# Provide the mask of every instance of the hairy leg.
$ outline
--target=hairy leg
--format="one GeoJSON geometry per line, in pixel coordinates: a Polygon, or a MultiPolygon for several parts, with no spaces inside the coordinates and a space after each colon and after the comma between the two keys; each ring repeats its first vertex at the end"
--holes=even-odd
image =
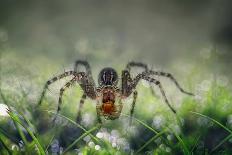
{"type": "Polygon", "coordinates": [[[97,113],[97,117],[98,123],[102,124],[101,115],[101,108],[100,110],[101,106],[97,104],[96,109],[97,113]]]}
{"type": "Polygon", "coordinates": [[[46,82],[45,87],[44,85],[43,91],[40,98],[38,102],[38,105],[41,105],[42,101],[47,90],[49,85],[57,81],[58,80],[68,76],[73,75],[75,76],[76,72],[72,71],[69,71],[65,72],[59,75],[54,77],[46,82]]]}
{"type": "Polygon", "coordinates": [[[172,74],[159,71],[148,71],[147,73],[148,75],[152,75],[163,76],[168,78],[171,79],[172,82],[174,82],[178,89],[183,93],[185,93],[185,94],[194,96],[194,94],[186,91],[181,87],[177,81],[173,76],[172,74]]]}
{"type": "MultiPolygon", "coordinates": [[[[129,62],[126,66],[126,68],[129,72],[131,75],[131,69],[134,68],[139,67],[145,70],[145,72],[146,72],[150,71],[148,69],[148,65],[144,63],[131,61],[132,62],[129,62]]],[[[157,97],[157,96],[151,84],[150,85],[150,89],[153,96],[157,97]]]]}
{"type": "Polygon", "coordinates": [[[137,91],[134,91],[133,94],[133,100],[130,112],[130,126],[132,123],[132,118],[134,111],[136,101],[137,97],[137,93],[138,95],[137,91]]]}
{"type": "Polygon", "coordinates": [[[83,66],[84,66],[86,71],[85,71],[89,78],[93,80],[92,75],[91,68],[88,62],[84,60],[77,60],[75,63],[74,67],[74,71],[77,72],[79,72],[79,70],[78,66],[82,65],[83,66]]]}
{"type": "Polygon", "coordinates": [[[85,101],[86,99],[86,94],[84,93],[81,98],[78,110],[77,115],[76,122],[80,122],[81,120],[81,114],[82,116],[81,111],[82,109],[85,101]]]}
{"type": "Polygon", "coordinates": [[[161,84],[158,80],[155,79],[150,77],[143,74],[138,74],[140,75],[137,75],[135,79],[133,81],[132,88],[135,89],[139,81],[142,79],[147,81],[153,83],[158,86],[165,101],[165,102],[172,111],[172,112],[176,114],[176,110],[171,106],[167,98],[163,88],[161,84]]]}
{"type": "Polygon", "coordinates": [[[72,79],[63,86],[60,90],[59,99],[58,103],[57,114],[58,114],[61,108],[63,94],[65,90],[71,86],[76,80],[75,77],[72,79]]]}

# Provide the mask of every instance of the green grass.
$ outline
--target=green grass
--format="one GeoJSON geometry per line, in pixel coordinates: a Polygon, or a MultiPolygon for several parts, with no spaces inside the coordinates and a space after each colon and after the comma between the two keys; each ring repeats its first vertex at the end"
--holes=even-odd
{"type": "MultiPolygon", "coordinates": [[[[114,126],[114,122],[107,122],[101,126],[100,124],[96,124],[91,127],[87,128],[80,124],[76,123],[73,119],[68,117],[63,114],[58,114],[59,118],[66,120],[73,125],[69,128],[76,129],[80,129],[81,131],[79,136],[73,136],[74,139],[69,141],[65,146],[62,151],[63,154],[73,154],[81,151],[84,154],[113,154],[117,153],[122,154],[128,154],[131,152],[138,154],[150,153],[155,154],[183,154],[187,155],[196,154],[231,154],[231,145],[232,131],[228,126],[229,124],[225,122],[228,115],[220,112],[221,109],[217,109],[217,111],[213,111],[212,108],[213,101],[221,101],[217,98],[212,99],[208,93],[206,101],[209,105],[203,109],[200,109],[199,112],[189,111],[189,109],[195,109],[198,104],[194,99],[186,99],[183,103],[179,115],[180,119],[184,119],[183,126],[177,119],[170,120],[164,125],[158,129],[151,125],[151,120],[147,119],[133,117],[133,126],[136,126],[138,131],[147,138],[144,139],[140,136],[122,132],[120,134],[126,138],[131,144],[136,143],[136,149],[132,149],[127,152],[122,149],[113,147],[109,141],[96,137],[96,133],[101,130],[102,127],[109,127],[109,131],[116,129],[120,132],[123,128],[117,125],[118,121],[114,126]],[[95,148],[90,146],[82,140],[88,135],[89,135],[92,142],[96,145],[100,146],[100,150],[96,150],[95,148]],[[202,118],[205,122],[204,126],[197,124],[197,121],[201,120],[202,118]],[[224,134],[217,133],[218,135],[209,133],[212,131],[210,130],[216,130],[224,134]],[[179,127],[181,131],[175,131],[174,125],[179,127]],[[206,137],[211,134],[211,137],[212,136],[209,142],[206,137]],[[210,143],[213,142],[213,146],[208,146],[207,143],[210,143]],[[168,135],[172,135],[172,139],[167,138],[168,135]],[[145,134],[151,135],[148,138],[145,134]],[[154,142],[159,139],[159,143],[154,142]],[[74,149],[78,147],[78,151],[74,149]],[[188,126],[192,124],[191,128],[188,126]]],[[[8,121],[12,120],[15,127],[12,133],[8,134],[6,129],[3,124],[0,128],[0,140],[1,154],[42,154],[51,153],[51,149],[52,141],[65,131],[61,129],[66,127],[57,124],[52,127],[59,131],[48,140],[45,133],[50,133],[51,128],[46,131],[41,133],[36,129],[39,124],[36,119],[32,117],[31,120],[24,115],[22,111],[18,111],[11,109],[13,108],[8,99],[1,89],[1,98],[3,102],[9,106],[9,116],[8,121]],[[24,146],[20,148],[18,141],[23,141],[24,146]],[[13,145],[16,145],[18,149],[11,150],[13,145]]],[[[218,87],[221,93],[228,95],[218,94],[218,97],[230,99],[231,97],[224,88],[218,87]]],[[[51,118],[47,123],[52,120],[52,117],[56,113],[52,111],[40,109],[39,113],[46,114],[51,118]]],[[[122,114],[121,118],[126,119],[130,117],[126,114],[122,114]]],[[[20,101],[26,102],[27,98],[20,101]]],[[[232,109],[227,109],[229,114],[232,109]]],[[[213,91],[217,90],[215,87],[213,91]]]]}
{"type": "MultiPolygon", "coordinates": [[[[47,93],[40,108],[36,104],[44,83],[51,74],[55,67],[41,66],[36,60],[34,65],[38,67],[38,71],[44,73],[37,75],[30,70],[20,68],[14,72],[15,77],[21,77],[21,70],[24,76],[35,77],[30,81],[25,82],[18,87],[14,86],[5,87],[9,84],[6,81],[12,71],[10,67],[1,71],[2,79],[0,102],[9,106],[9,117],[4,117],[0,116],[0,154],[6,155],[17,154],[51,154],[58,151],[62,154],[76,154],[81,153],[85,155],[94,154],[101,154],[105,155],[118,154],[151,154],[158,155],[162,154],[193,155],[205,154],[220,155],[230,155],[232,151],[232,122],[228,119],[232,117],[232,105],[231,107],[232,96],[231,89],[227,86],[220,86],[215,81],[211,81],[207,91],[197,92],[202,98],[186,96],[178,93],[183,99],[179,101],[179,107],[176,106],[177,101],[171,96],[169,90],[167,94],[171,104],[175,106],[178,116],[174,115],[164,103],[161,97],[157,99],[151,95],[150,89],[141,85],[138,88],[138,100],[135,109],[135,114],[133,118],[132,126],[129,126],[129,119],[130,103],[124,105],[122,114],[119,119],[112,121],[106,121],[101,125],[97,124],[95,106],[93,101],[87,100],[84,106],[83,113],[84,117],[91,120],[89,124],[84,122],[76,123],[75,118],[77,110],[77,104],[81,96],[81,92],[79,87],[68,90],[65,94],[61,111],[58,115],[58,122],[52,125],[52,120],[55,115],[57,106],[57,94],[56,88],[62,84],[51,86],[51,91],[47,93]],[[43,78],[38,81],[37,76],[43,78]],[[26,86],[31,82],[32,86],[26,86]],[[42,68],[46,68],[43,72],[42,68]],[[98,135],[104,135],[103,137],[98,135]]],[[[196,75],[200,74],[199,71],[191,71],[195,74],[186,79],[194,79],[196,75]]],[[[191,84],[187,82],[187,86],[194,87],[195,84],[191,84]]]]}

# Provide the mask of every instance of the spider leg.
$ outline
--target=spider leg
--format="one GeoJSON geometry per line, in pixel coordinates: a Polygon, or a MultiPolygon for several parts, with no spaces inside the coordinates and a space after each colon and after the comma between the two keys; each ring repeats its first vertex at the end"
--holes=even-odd
{"type": "Polygon", "coordinates": [[[161,81],[159,81],[155,79],[145,75],[146,74],[139,74],[139,76],[138,74],[134,80],[133,85],[132,83],[132,88],[136,89],[135,88],[140,80],[142,79],[147,81],[153,83],[158,86],[160,90],[165,102],[172,111],[175,115],[176,114],[176,110],[171,106],[167,98],[163,88],[160,82],[161,81]]]}
{"type": "Polygon", "coordinates": [[[132,67],[140,67],[145,69],[145,71],[148,71],[148,68],[147,64],[143,64],[145,63],[130,61],[132,62],[130,62],[126,65],[126,69],[129,71],[130,71],[132,67]]]}
{"type": "Polygon", "coordinates": [[[91,71],[90,66],[88,62],[84,60],[76,60],[75,63],[74,67],[74,71],[76,71],[77,73],[78,69],[78,65],[83,65],[85,68],[87,73],[90,73],[91,71]]]}
{"type": "Polygon", "coordinates": [[[85,92],[87,96],[93,99],[95,99],[96,95],[95,94],[95,84],[94,80],[92,76],[91,68],[88,62],[84,60],[77,60],[74,65],[74,71],[76,72],[80,72],[79,67],[81,65],[85,67],[85,73],[87,74],[87,78],[85,82],[81,84],[80,85],[85,92]]]}
{"type": "MultiPolygon", "coordinates": [[[[131,69],[135,67],[139,67],[144,69],[146,73],[147,71],[148,73],[148,65],[144,63],[131,61],[132,62],[130,62],[126,65],[126,69],[130,72],[128,73],[131,73],[131,69]]],[[[150,88],[152,95],[157,97],[157,96],[153,88],[152,89],[152,85],[150,83],[150,88]]]]}
{"type": "Polygon", "coordinates": [[[121,90],[122,92],[121,91],[122,96],[127,97],[132,93],[132,90],[131,85],[133,81],[128,70],[123,70],[122,73],[121,77],[122,76],[121,90]]]}
{"type": "Polygon", "coordinates": [[[63,93],[68,87],[69,89],[69,85],[70,86],[77,80],[74,78],[72,79],[63,86],[60,90],[59,98],[58,105],[57,114],[60,110],[61,105],[62,103],[62,99],[63,93]]]}
{"type": "Polygon", "coordinates": [[[84,93],[81,98],[79,106],[77,115],[76,122],[80,122],[81,118],[81,111],[82,109],[87,96],[86,95],[85,93],[84,93]]]}
{"type": "Polygon", "coordinates": [[[63,86],[60,90],[59,98],[57,111],[54,120],[53,118],[53,123],[55,121],[58,114],[61,108],[62,100],[63,92],[76,81],[76,77],[75,77],[72,79],[63,86]]]}
{"type": "Polygon", "coordinates": [[[93,81],[92,75],[91,68],[88,62],[84,60],[77,60],[75,63],[74,67],[74,71],[77,72],[79,72],[78,67],[79,65],[83,65],[85,68],[87,76],[88,74],[89,79],[91,79],[93,81]]]}
{"type": "Polygon", "coordinates": [[[133,100],[130,112],[130,126],[132,123],[132,118],[134,111],[136,101],[137,97],[137,93],[138,94],[136,90],[133,92],[133,100]]]}
{"type": "Polygon", "coordinates": [[[185,93],[185,94],[194,96],[194,94],[190,92],[185,91],[179,84],[175,78],[174,78],[172,74],[159,71],[151,71],[153,70],[147,72],[151,75],[155,75],[162,76],[169,78],[172,82],[174,82],[178,89],[183,93],[185,93]]]}
{"type": "Polygon", "coordinates": [[[97,104],[96,109],[97,113],[97,117],[98,123],[102,124],[101,115],[101,106],[97,104]]]}
{"type": "Polygon", "coordinates": [[[38,105],[41,105],[42,101],[47,90],[49,85],[57,81],[58,80],[71,75],[75,75],[77,73],[73,71],[68,71],[66,72],[65,72],[59,75],[54,77],[46,82],[45,86],[44,87],[40,98],[38,102],[38,105]]]}

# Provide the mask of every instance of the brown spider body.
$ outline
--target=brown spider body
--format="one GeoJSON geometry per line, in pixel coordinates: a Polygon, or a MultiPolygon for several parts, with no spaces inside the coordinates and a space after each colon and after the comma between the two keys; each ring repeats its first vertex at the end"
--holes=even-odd
{"type": "Polygon", "coordinates": [[[113,90],[108,88],[107,88],[103,90],[102,105],[102,107],[101,108],[104,114],[113,114],[111,113],[115,112],[115,104],[114,106],[115,100],[115,94],[113,90]]]}
{"type": "MultiPolygon", "coordinates": [[[[128,97],[132,94],[133,96],[133,100],[130,112],[131,119],[133,114],[137,97],[136,87],[140,80],[145,80],[149,82],[158,86],[160,90],[165,102],[172,111],[176,113],[174,109],[170,104],[165,94],[163,87],[159,81],[152,77],[153,75],[166,77],[173,81],[177,87],[181,92],[190,95],[194,94],[187,92],[181,88],[174,77],[169,73],[158,71],[149,70],[146,64],[135,62],[131,62],[127,64],[126,69],[122,71],[121,78],[121,87],[118,87],[118,75],[113,68],[103,68],[100,72],[98,78],[98,82],[99,86],[97,88],[91,74],[90,66],[87,61],[78,60],[75,64],[74,71],[69,71],[59,75],[47,81],[38,104],[41,104],[42,100],[49,85],[54,82],[62,78],[69,76],[73,76],[73,78],[68,82],[60,89],[59,102],[58,106],[57,113],[60,111],[60,107],[62,102],[62,98],[64,90],[76,82],[80,85],[84,92],[80,101],[77,117],[77,121],[80,121],[81,110],[85,101],[86,97],[90,98],[93,100],[97,100],[96,110],[97,110],[98,121],[101,122],[101,115],[106,119],[112,120],[116,119],[120,116],[122,109],[123,105],[120,99],[124,99],[128,97]],[[136,76],[133,79],[130,74],[131,67],[140,67],[146,70],[140,73],[136,76]],[[83,65],[87,71],[83,72],[78,71],[78,65],[83,65]]],[[[154,93],[152,88],[153,95],[154,93]]]]}

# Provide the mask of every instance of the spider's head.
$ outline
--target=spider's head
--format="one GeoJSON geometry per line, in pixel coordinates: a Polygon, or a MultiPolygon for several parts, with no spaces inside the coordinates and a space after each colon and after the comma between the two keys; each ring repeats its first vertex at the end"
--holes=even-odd
{"type": "Polygon", "coordinates": [[[118,81],[118,76],[116,71],[112,68],[103,68],[100,72],[98,78],[98,82],[100,86],[106,85],[105,86],[109,85],[113,86],[111,85],[117,85],[118,81]]]}

